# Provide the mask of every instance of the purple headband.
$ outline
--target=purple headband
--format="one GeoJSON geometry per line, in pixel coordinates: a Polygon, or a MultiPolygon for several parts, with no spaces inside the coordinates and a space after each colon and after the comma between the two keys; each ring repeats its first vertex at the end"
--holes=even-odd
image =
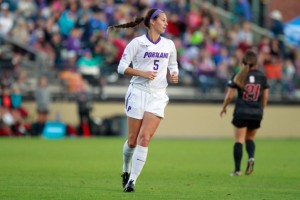
{"type": "Polygon", "coordinates": [[[158,15],[163,12],[162,10],[158,9],[151,15],[150,19],[153,19],[158,15]]]}

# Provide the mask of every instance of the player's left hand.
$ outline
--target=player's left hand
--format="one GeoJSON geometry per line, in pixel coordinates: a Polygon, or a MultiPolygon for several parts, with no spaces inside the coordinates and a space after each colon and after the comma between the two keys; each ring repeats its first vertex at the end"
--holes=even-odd
{"type": "Polygon", "coordinates": [[[170,82],[173,83],[178,83],[178,74],[175,72],[173,72],[170,76],[170,82]]]}

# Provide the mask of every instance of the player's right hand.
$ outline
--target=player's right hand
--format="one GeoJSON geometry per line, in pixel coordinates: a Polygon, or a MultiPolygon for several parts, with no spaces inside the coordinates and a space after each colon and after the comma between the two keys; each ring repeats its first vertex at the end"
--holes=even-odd
{"type": "Polygon", "coordinates": [[[152,80],[155,79],[156,75],[157,77],[157,72],[151,71],[145,71],[143,75],[144,78],[152,80]]]}
{"type": "Polygon", "coordinates": [[[225,114],[226,114],[227,111],[226,108],[222,108],[222,109],[220,113],[220,117],[221,117],[225,114]]]}

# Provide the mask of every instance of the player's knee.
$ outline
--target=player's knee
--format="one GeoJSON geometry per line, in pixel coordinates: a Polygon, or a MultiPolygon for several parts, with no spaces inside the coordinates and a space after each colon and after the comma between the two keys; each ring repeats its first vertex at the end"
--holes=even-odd
{"type": "Polygon", "coordinates": [[[137,143],[136,141],[127,140],[129,141],[127,142],[129,147],[132,148],[136,147],[137,143]]]}
{"type": "Polygon", "coordinates": [[[147,136],[143,136],[139,138],[138,143],[139,145],[144,146],[148,146],[149,143],[151,138],[147,136]]]}
{"type": "Polygon", "coordinates": [[[130,148],[134,148],[137,144],[137,142],[136,137],[128,137],[128,142],[127,140],[128,145],[130,148]]]}

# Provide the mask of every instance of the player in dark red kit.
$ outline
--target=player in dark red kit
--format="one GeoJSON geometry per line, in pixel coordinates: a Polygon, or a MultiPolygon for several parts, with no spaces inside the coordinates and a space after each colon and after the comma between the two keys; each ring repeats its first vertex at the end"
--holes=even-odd
{"type": "Polygon", "coordinates": [[[227,105],[233,100],[236,89],[238,93],[235,105],[232,122],[234,129],[235,142],[233,150],[235,169],[231,175],[234,176],[241,176],[241,163],[243,152],[243,144],[246,143],[246,150],[248,154],[248,162],[245,174],[249,175],[253,172],[254,166],[254,160],[255,146],[254,139],[257,131],[260,127],[261,121],[263,118],[263,111],[266,106],[268,101],[269,87],[266,77],[263,72],[259,71],[256,66],[257,64],[257,55],[252,51],[247,51],[245,54],[242,62],[243,66],[239,73],[236,74],[228,83],[228,90],[224,100],[223,106],[220,114],[221,118],[226,112],[227,105]]]}

